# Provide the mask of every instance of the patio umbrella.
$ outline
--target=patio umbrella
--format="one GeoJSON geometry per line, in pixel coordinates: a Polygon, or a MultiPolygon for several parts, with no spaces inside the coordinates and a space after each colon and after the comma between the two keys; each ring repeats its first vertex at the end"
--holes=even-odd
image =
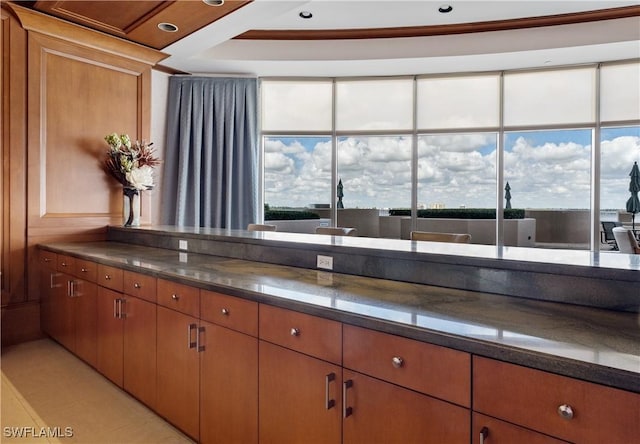
{"type": "Polygon", "coordinates": [[[343,204],[342,199],[344,196],[343,189],[343,185],[341,179],[340,179],[338,184],[337,187],[337,198],[338,196],[337,208],[341,209],[344,208],[343,204]]]}
{"type": "Polygon", "coordinates": [[[626,203],[626,211],[632,214],[632,230],[635,230],[635,214],[640,212],[640,200],[638,194],[640,191],[640,170],[638,166],[637,162],[635,162],[629,175],[630,179],[629,189],[631,196],[626,203]]]}

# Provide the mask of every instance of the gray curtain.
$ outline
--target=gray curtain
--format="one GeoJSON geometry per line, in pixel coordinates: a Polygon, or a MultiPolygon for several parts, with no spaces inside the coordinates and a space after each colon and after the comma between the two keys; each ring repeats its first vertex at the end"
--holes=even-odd
{"type": "Polygon", "coordinates": [[[161,220],[163,224],[186,226],[243,229],[251,222],[256,222],[258,215],[257,79],[174,76],[169,79],[169,88],[163,184],[163,198],[161,220]]]}

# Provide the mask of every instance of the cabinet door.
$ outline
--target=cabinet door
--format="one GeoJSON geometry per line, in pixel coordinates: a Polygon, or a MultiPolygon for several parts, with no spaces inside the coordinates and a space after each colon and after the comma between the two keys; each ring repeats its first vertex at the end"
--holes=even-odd
{"type": "Polygon", "coordinates": [[[200,357],[196,345],[198,332],[197,319],[187,315],[159,306],[157,310],[157,369],[157,412],[177,427],[198,441],[199,434],[199,361],[200,357]]]}
{"type": "Polygon", "coordinates": [[[55,316],[55,308],[53,301],[55,300],[54,293],[62,285],[61,280],[61,274],[53,269],[46,267],[42,267],[40,270],[40,283],[41,295],[40,299],[41,321],[41,328],[43,332],[54,338],[57,336],[57,325],[55,316]]]}
{"type": "Polygon", "coordinates": [[[442,443],[453,444],[470,442],[470,411],[464,408],[345,369],[344,374],[344,382],[345,416],[343,426],[344,444],[361,443],[365,444],[372,443],[398,444],[419,443],[442,443]]]}
{"type": "Polygon", "coordinates": [[[259,346],[260,365],[259,372],[259,443],[273,443],[282,444],[291,443],[320,444],[341,443],[341,407],[340,390],[342,378],[341,367],[261,340],[259,346]]]}
{"type": "Polygon", "coordinates": [[[76,279],[73,283],[73,299],[72,297],[75,334],[75,351],[76,355],[95,368],[97,361],[97,285],[91,282],[76,279]]]}
{"type": "Polygon", "coordinates": [[[123,388],[151,408],[155,408],[156,398],[156,305],[135,297],[125,296],[122,304],[124,333],[123,340],[123,388]]]}
{"type": "Polygon", "coordinates": [[[200,356],[200,442],[207,443],[249,444],[258,442],[258,338],[205,322],[201,322],[205,329],[202,336],[204,349],[200,356]]]}
{"type": "Polygon", "coordinates": [[[98,287],[97,310],[97,363],[96,368],[105,376],[120,387],[123,387],[123,323],[119,315],[121,294],[112,290],[102,287],[98,287]]]}
{"type": "Polygon", "coordinates": [[[514,443],[539,444],[566,444],[568,441],[562,441],[500,420],[473,412],[473,444],[510,444],[514,443]]]}
{"type": "Polygon", "coordinates": [[[52,316],[54,320],[53,336],[56,340],[70,351],[75,352],[75,324],[73,312],[73,302],[70,291],[70,283],[74,280],[71,275],[64,273],[59,273],[59,282],[53,292],[51,300],[52,312],[52,316]]]}

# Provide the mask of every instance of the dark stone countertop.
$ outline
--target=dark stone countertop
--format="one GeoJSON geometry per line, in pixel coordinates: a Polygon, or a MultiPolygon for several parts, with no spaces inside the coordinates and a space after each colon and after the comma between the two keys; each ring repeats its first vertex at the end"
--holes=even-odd
{"type": "Polygon", "coordinates": [[[550,302],[344,274],[209,255],[184,252],[109,241],[105,242],[63,243],[40,245],[44,249],[216,291],[357,325],[584,380],[640,393],[640,319],[637,313],[622,312],[550,302]]]}

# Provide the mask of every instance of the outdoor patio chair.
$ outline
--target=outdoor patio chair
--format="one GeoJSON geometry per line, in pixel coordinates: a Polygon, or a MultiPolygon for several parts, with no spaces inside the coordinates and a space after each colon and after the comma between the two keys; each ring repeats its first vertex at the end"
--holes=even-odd
{"type": "Polygon", "coordinates": [[[440,242],[463,243],[470,243],[471,239],[471,235],[466,233],[446,233],[434,232],[416,231],[412,231],[410,235],[411,240],[427,241],[440,242]]]}
{"type": "Polygon", "coordinates": [[[316,234],[321,234],[341,236],[357,236],[357,228],[337,227],[317,227],[315,231],[316,234]]]}
{"type": "Polygon", "coordinates": [[[602,227],[601,236],[601,243],[611,245],[613,250],[618,250],[618,246],[612,230],[616,227],[620,227],[623,225],[618,222],[601,222],[602,227]]]}
{"type": "Polygon", "coordinates": [[[249,231],[274,231],[278,230],[276,225],[266,224],[248,224],[247,229],[249,231]]]}
{"type": "Polygon", "coordinates": [[[626,228],[622,227],[616,227],[612,229],[617,243],[620,253],[636,254],[640,254],[640,247],[632,231],[626,228]]]}

